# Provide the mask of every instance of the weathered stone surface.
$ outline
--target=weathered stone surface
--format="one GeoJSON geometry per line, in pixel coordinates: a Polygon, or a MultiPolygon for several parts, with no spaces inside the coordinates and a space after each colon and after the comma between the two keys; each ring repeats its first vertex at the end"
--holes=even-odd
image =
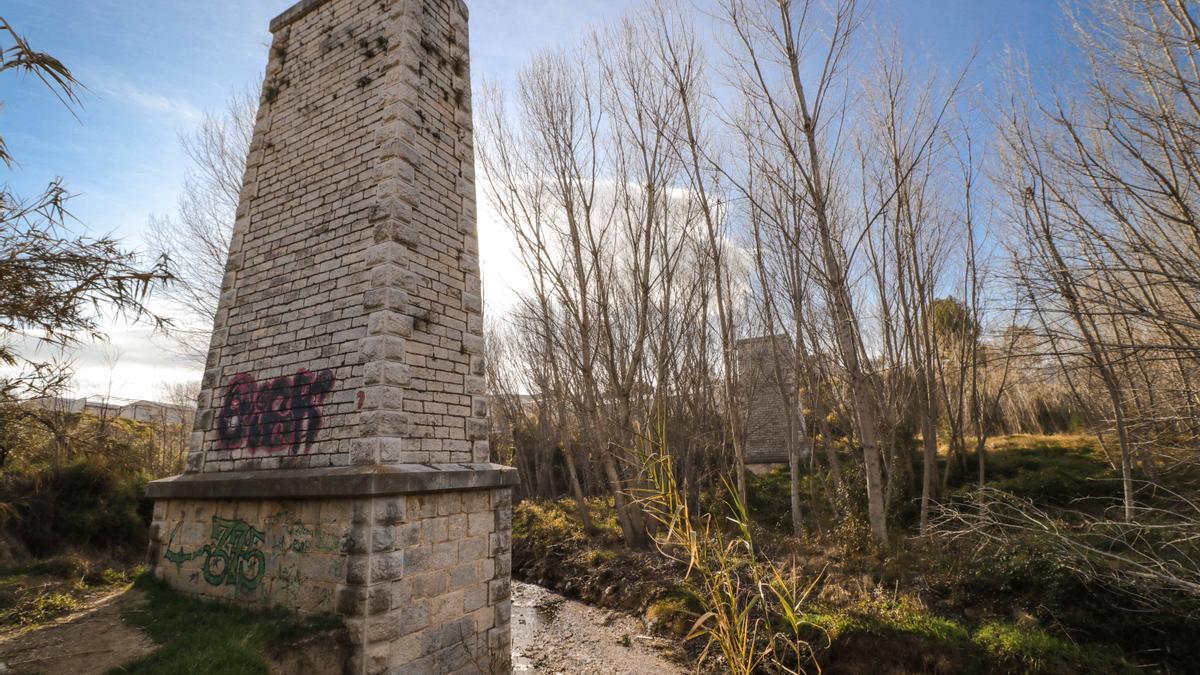
{"type": "Polygon", "coordinates": [[[274,36],[205,376],[188,466],[191,472],[212,473],[285,467],[306,468],[404,462],[487,462],[481,294],[477,252],[466,6],[459,0],[305,0],[272,22],[274,36]],[[424,439],[418,448],[361,441],[400,438],[424,439]]]}
{"type": "MultiPolygon", "coordinates": [[[[453,649],[471,649],[471,662],[488,663],[501,656],[488,648],[487,634],[509,622],[508,586],[511,563],[508,547],[490,545],[491,538],[502,535],[486,525],[495,521],[489,498],[510,488],[504,487],[463,494],[448,492],[396,497],[252,500],[169,499],[157,500],[151,534],[157,574],[180,591],[240,604],[284,607],[303,612],[331,612],[346,615],[357,654],[371,645],[396,643],[394,654],[424,658],[453,649]],[[455,541],[446,539],[446,516],[436,515],[440,510],[468,509],[457,515],[481,523],[477,536],[455,541]],[[374,524],[354,522],[359,512],[375,513],[374,524]]],[[[403,664],[390,660],[386,667],[394,669],[403,664]]]]}
{"type": "Polygon", "coordinates": [[[489,463],[470,101],[466,8],[462,0],[304,0],[274,19],[270,53],[185,474],[150,484],[148,494],[156,499],[149,552],[156,574],[184,592],[244,604],[343,614],[352,646],[347,669],[355,673],[504,671],[508,665],[511,492],[516,470],[489,463]]]}
{"type": "Polygon", "coordinates": [[[747,463],[764,471],[773,464],[788,463],[788,417],[794,414],[781,392],[794,386],[793,363],[779,355],[791,353],[791,347],[786,336],[766,336],[739,340],[736,346],[736,368],[750,398],[744,403],[745,451],[747,463]]]}

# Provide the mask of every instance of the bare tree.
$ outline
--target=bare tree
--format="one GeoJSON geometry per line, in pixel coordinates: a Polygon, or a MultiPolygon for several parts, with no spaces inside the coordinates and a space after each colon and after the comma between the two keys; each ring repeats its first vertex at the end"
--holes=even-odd
{"type": "Polygon", "coordinates": [[[250,143],[258,105],[257,99],[246,91],[233,96],[222,112],[206,114],[197,130],[181,137],[180,142],[191,162],[175,216],[152,216],[146,234],[154,250],[170,259],[177,281],[163,293],[181,316],[181,321],[170,332],[181,352],[192,360],[204,361],[216,312],[250,143]]]}
{"type": "MultiPolygon", "coordinates": [[[[1115,435],[1121,475],[1124,518],[1133,520],[1136,510],[1135,463],[1152,483],[1158,479],[1158,461],[1146,439],[1162,434],[1197,437],[1193,410],[1200,307],[1196,300],[1200,284],[1200,226],[1194,217],[1200,176],[1194,153],[1199,137],[1200,47],[1193,11],[1171,0],[1104,1],[1073,23],[1076,43],[1087,57],[1083,89],[1040,96],[1028,89],[1019,90],[1001,125],[1002,184],[1006,192],[1007,218],[1015,227],[1009,246],[1031,310],[1062,367],[1078,369],[1074,379],[1093,379],[1104,393],[1108,430],[1115,435]]],[[[1089,388],[1072,387],[1078,395],[1089,388]]]]}

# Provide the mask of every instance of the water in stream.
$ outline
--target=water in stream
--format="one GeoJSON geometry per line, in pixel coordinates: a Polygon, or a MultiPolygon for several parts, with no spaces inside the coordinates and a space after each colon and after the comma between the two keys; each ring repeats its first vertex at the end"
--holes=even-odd
{"type": "Polygon", "coordinates": [[[663,654],[673,646],[663,639],[649,636],[640,620],[622,613],[599,609],[568,599],[538,586],[514,581],[512,591],[513,672],[519,674],[557,675],[648,675],[660,673],[683,673],[688,672],[670,661],[663,654]]]}

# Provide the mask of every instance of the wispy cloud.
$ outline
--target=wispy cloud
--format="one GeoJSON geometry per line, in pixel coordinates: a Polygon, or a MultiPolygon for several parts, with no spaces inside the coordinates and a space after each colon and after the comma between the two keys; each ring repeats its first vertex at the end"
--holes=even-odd
{"type": "Polygon", "coordinates": [[[126,104],[156,116],[169,116],[181,127],[192,127],[202,119],[203,113],[199,108],[186,99],[145,88],[122,77],[106,73],[94,73],[89,76],[93,93],[107,98],[109,103],[126,104]]]}

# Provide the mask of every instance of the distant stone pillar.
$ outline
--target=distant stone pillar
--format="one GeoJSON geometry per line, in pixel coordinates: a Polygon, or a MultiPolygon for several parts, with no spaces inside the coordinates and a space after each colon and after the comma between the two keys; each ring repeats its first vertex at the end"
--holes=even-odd
{"type": "Polygon", "coordinates": [[[185,474],[150,484],[155,503],[150,557],[155,573],[179,591],[255,606],[282,606],[305,612],[334,612],[344,617],[355,646],[353,673],[509,672],[511,488],[516,470],[488,463],[482,312],[476,226],[466,6],[462,0],[304,0],[272,21],[273,38],[185,474]]]}

